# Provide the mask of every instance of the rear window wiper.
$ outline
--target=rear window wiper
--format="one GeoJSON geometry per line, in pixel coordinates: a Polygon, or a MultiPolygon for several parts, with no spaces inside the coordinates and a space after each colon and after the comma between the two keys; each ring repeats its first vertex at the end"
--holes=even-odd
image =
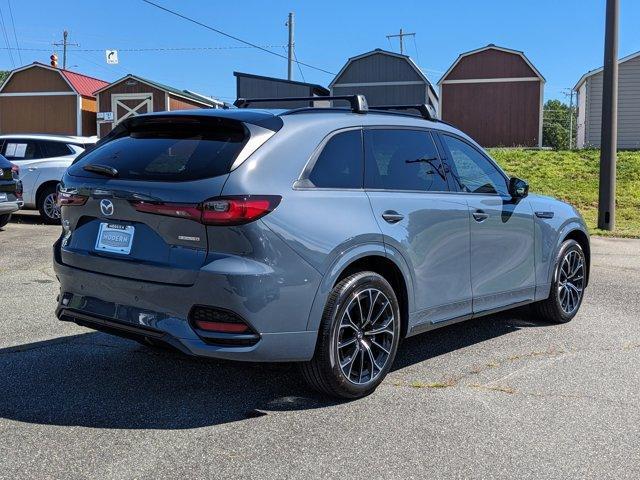
{"type": "Polygon", "coordinates": [[[114,177],[118,177],[118,171],[114,168],[109,166],[97,164],[84,165],[83,170],[94,173],[106,176],[114,177]]]}

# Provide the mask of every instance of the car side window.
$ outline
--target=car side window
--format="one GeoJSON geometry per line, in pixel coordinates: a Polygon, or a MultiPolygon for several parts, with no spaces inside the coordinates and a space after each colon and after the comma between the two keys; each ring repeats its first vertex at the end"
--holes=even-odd
{"type": "Polygon", "coordinates": [[[365,131],[365,187],[375,189],[422,191],[448,191],[446,176],[438,155],[432,136],[429,132],[421,130],[399,129],[370,129],[365,131]]]}
{"type": "Polygon", "coordinates": [[[363,164],[363,156],[361,130],[357,129],[339,133],[330,138],[317,159],[308,179],[318,188],[362,188],[363,164]]]}
{"type": "Polygon", "coordinates": [[[73,154],[74,152],[67,144],[62,142],[48,141],[41,141],[40,144],[42,151],[43,157],[48,158],[52,158],[66,156],[73,154]]]}
{"type": "Polygon", "coordinates": [[[9,139],[5,142],[2,154],[9,160],[29,160],[42,158],[36,141],[17,139],[9,139]]]}
{"type": "Polygon", "coordinates": [[[476,149],[467,143],[457,138],[442,133],[441,137],[450,154],[450,176],[461,191],[469,193],[499,194],[504,196],[508,196],[508,187],[504,177],[489,160],[476,149]]]}

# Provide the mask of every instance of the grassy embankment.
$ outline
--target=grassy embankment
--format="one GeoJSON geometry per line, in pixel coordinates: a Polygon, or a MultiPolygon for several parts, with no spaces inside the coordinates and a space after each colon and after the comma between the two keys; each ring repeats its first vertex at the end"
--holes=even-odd
{"type": "Polygon", "coordinates": [[[592,234],[599,235],[630,237],[640,237],[640,152],[619,152],[617,166],[617,202],[616,229],[613,233],[597,229],[598,182],[599,172],[599,150],[563,151],[541,151],[518,149],[491,149],[489,152],[508,174],[520,177],[528,181],[532,192],[553,196],[574,205],[583,215],[592,234]]]}

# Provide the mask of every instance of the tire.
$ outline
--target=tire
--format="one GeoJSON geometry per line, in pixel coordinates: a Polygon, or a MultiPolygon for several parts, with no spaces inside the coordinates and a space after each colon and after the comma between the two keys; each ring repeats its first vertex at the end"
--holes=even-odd
{"type": "Polygon", "coordinates": [[[339,282],[332,290],[327,300],[319,330],[318,339],[314,356],[311,361],[301,364],[301,372],[304,379],[313,389],[330,396],[351,399],[363,397],[372,392],[382,381],[393,364],[401,334],[400,311],[399,304],[394,290],[384,277],[374,272],[365,271],[350,276],[339,282]]]}
{"type": "Polygon", "coordinates": [[[2,228],[7,225],[11,218],[11,214],[3,214],[5,215],[0,215],[0,228],[2,228]]]}
{"type": "Polygon", "coordinates": [[[46,187],[39,193],[37,201],[37,207],[41,216],[43,223],[51,225],[58,225],[61,223],[60,216],[60,211],[59,207],[54,207],[49,203],[57,198],[57,185],[50,185],[46,187]]]}
{"type": "Polygon", "coordinates": [[[553,323],[567,323],[575,317],[581,305],[584,295],[587,268],[585,255],[580,245],[575,240],[566,240],[562,245],[555,259],[554,274],[549,297],[545,300],[532,304],[532,313],[539,319],[553,323]],[[566,274],[568,268],[570,275],[566,274]]]}

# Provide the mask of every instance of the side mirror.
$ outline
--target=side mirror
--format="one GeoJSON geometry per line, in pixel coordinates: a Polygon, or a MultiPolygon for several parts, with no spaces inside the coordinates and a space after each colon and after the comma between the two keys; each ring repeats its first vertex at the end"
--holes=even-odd
{"type": "Polygon", "coordinates": [[[527,182],[515,177],[511,177],[509,183],[509,191],[510,195],[514,198],[523,198],[527,196],[529,191],[529,186],[527,182]]]}

